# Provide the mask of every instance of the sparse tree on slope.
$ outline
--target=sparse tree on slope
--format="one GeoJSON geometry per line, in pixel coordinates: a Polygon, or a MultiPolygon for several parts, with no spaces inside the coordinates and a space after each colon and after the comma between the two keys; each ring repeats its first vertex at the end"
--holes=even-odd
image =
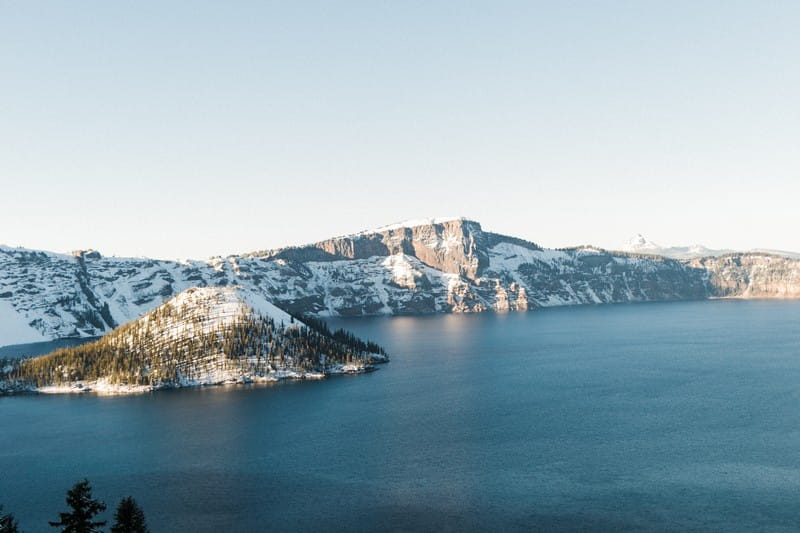
{"type": "Polygon", "coordinates": [[[102,502],[93,498],[88,480],[85,479],[75,484],[67,493],[66,502],[72,511],[60,513],[60,521],[48,523],[52,526],[61,528],[62,533],[101,533],[100,527],[105,525],[107,521],[93,521],[95,516],[106,509],[106,505],[102,502]]]}
{"type": "Polygon", "coordinates": [[[114,517],[115,521],[111,528],[111,533],[149,533],[145,518],[143,511],[133,498],[130,496],[121,500],[116,509],[114,517]]]}

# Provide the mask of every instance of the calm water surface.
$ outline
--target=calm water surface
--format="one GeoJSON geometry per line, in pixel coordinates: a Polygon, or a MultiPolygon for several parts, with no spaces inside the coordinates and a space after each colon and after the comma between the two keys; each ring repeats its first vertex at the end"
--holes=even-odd
{"type": "Polygon", "coordinates": [[[89,338],[70,338],[26,344],[21,344],[4,346],[0,346],[0,359],[5,358],[13,359],[47,354],[57,349],[76,346],[96,339],[100,337],[93,337],[89,338]]]}
{"type": "Polygon", "coordinates": [[[713,301],[569,308],[518,314],[351,320],[335,322],[386,346],[394,360],[373,374],[317,382],[159,392],[134,397],[34,396],[0,398],[0,502],[17,515],[24,531],[49,531],[46,522],[63,510],[64,493],[77,479],[88,476],[98,494],[112,505],[130,493],[142,504],[154,531],[367,530],[526,530],[530,529],[597,530],[797,530],[800,526],[800,302],[713,301]]]}

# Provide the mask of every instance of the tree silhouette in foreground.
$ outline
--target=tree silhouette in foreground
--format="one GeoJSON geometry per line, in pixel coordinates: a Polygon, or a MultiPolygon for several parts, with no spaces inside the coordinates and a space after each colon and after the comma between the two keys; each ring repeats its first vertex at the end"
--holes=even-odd
{"type": "Polygon", "coordinates": [[[19,533],[18,524],[14,517],[11,513],[3,514],[3,505],[0,505],[0,533],[19,533]]]}
{"type": "Polygon", "coordinates": [[[130,495],[120,501],[116,509],[114,517],[115,521],[111,528],[111,533],[149,533],[143,510],[130,495]]]}
{"type": "Polygon", "coordinates": [[[106,505],[102,501],[92,498],[91,488],[87,478],[75,484],[67,493],[66,503],[73,511],[60,513],[60,521],[48,523],[52,526],[61,528],[62,533],[101,533],[99,527],[106,525],[106,521],[92,521],[95,516],[106,509],[106,505]]]}

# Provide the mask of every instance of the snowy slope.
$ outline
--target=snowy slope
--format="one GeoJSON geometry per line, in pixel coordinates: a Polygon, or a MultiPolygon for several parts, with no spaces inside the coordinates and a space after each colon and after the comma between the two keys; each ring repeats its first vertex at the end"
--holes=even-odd
{"type": "Polygon", "coordinates": [[[18,344],[38,342],[48,340],[41,332],[31,327],[25,315],[16,311],[8,301],[0,299],[0,339],[2,339],[4,344],[18,344]]]}

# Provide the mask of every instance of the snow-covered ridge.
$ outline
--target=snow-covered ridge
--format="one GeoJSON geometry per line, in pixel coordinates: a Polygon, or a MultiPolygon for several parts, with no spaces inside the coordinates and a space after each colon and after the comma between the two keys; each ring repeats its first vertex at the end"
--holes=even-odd
{"type": "Polygon", "coordinates": [[[466,217],[437,217],[433,218],[410,219],[387,225],[336,236],[323,241],[294,245],[282,248],[266,250],[244,254],[245,257],[273,257],[290,250],[299,250],[311,248],[320,248],[321,245],[334,241],[358,240],[360,238],[389,233],[402,229],[410,229],[437,226],[457,222],[471,222],[466,217]]]}
{"type": "MultiPolygon", "coordinates": [[[[139,258],[106,258],[93,251],[64,256],[14,248],[0,248],[0,312],[7,326],[0,326],[0,345],[28,342],[32,339],[97,336],[147,313],[169,298],[192,287],[238,286],[254,308],[264,308],[271,317],[283,309],[296,315],[349,316],[519,310],[558,305],[706,298],[724,296],[761,297],[800,297],[800,260],[761,253],[742,253],[717,257],[670,259],[643,251],[615,252],[592,247],[546,250],[524,240],[483,231],[478,222],[457,218],[405,222],[398,226],[413,226],[407,231],[386,230],[376,233],[339,237],[302,247],[198,261],[168,261],[139,258]]],[[[644,246],[651,241],[643,238],[635,240],[644,246]]]]}
{"type": "Polygon", "coordinates": [[[354,234],[344,236],[349,237],[360,235],[366,235],[385,232],[400,229],[437,225],[455,221],[465,221],[469,219],[463,217],[438,217],[432,218],[410,219],[379,227],[372,229],[364,230],[354,234]]]}

